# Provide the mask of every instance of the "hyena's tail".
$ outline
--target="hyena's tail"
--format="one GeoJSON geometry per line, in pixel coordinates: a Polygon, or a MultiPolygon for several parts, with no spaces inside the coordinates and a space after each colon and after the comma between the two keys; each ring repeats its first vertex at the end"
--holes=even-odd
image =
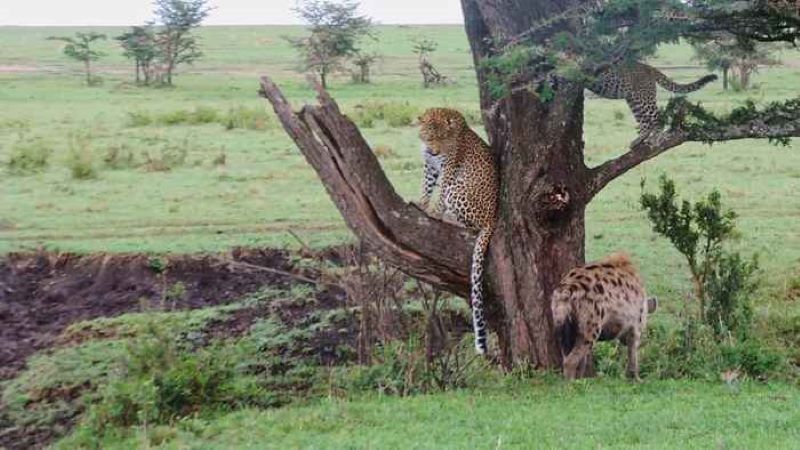
{"type": "Polygon", "coordinates": [[[646,299],[647,310],[649,314],[653,313],[657,310],[658,306],[658,301],[657,297],[653,296],[646,299]]]}
{"type": "Polygon", "coordinates": [[[481,354],[485,354],[487,350],[487,329],[485,320],[483,294],[483,265],[493,231],[493,227],[480,230],[474,246],[471,270],[471,291],[470,298],[472,311],[473,327],[475,338],[475,348],[477,353],[481,354]]]}
{"type": "Polygon", "coordinates": [[[554,292],[551,304],[555,336],[559,343],[563,357],[569,354],[574,346],[577,332],[576,325],[572,309],[572,304],[570,294],[558,287],[554,292]]]}

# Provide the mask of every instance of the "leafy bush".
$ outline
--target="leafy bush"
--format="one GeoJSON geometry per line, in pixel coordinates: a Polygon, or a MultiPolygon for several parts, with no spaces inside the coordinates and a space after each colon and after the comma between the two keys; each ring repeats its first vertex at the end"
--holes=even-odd
{"type": "Polygon", "coordinates": [[[40,138],[34,138],[26,140],[24,136],[20,135],[16,142],[11,146],[9,159],[6,163],[7,170],[12,174],[19,175],[26,175],[42,171],[48,166],[48,160],[52,153],[51,148],[40,138]]]}
{"type": "Polygon", "coordinates": [[[226,115],[220,118],[220,122],[226,129],[230,130],[238,128],[253,130],[263,130],[269,128],[272,124],[272,115],[263,108],[246,108],[242,106],[230,109],[226,115]]]}
{"type": "Polygon", "coordinates": [[[678,207],[675,183],[663,174],[660,178],[660,192],[656,194],[643,193],[641,197],[642,208],[646,210],[654,231],[668,238],[675,248],[685,257],[693,280],[695,297],[699,302],[699,319],[711,325],[719,337],[726,333],[736,333],[741,337],[746,337],[752,318],[750,298],[759,287],[755,277],[758,267],[755,257],[749,262],[744,261],[738,253],[730,253],[723,250],[723,243],[736,234],[735,223],[736,213],[723,208],[719,192],[713,191],[704,199],[693,204],[684,199],[678,207]]]}
{"type": "Polygon", "coordinates": [[[151,155],[147,152],[143,153],[144,162],[143,166],[146,171],[151,172],[168,171],[181,166],[185,165],[188,154],[189,142],[185,139],[179,144],[170,143],[163,146],[160,150],[158,155],[151,155]]]}
{"type": "Polygon", "coordinates": [[[117,170],[136,167],[138,166],[132,151],[128,149],[127,145],[123,143],[118,143],[108,147],[103,158],[103,163],[106,168],[114,170],[117,170]]]}
{"type": "Polygon", "coordinates": [[[128,125],[131,127],[141,127],[151,125],[154,121],[152,117],[149,113],[138,111],[128,112],[128,125]]]}
{"type": "Polygon", "coordinates": [[[731,333],[736,333],[739,340],[747,340],[753,319],[753,312],[750,299],[760,286],[754,276],[758,270],[758,261],[754,258],[749,262],[743,261],[738,253],[721,255],[716,266],[709,275],[706,281],[706,294],[709,299],[708,311],[706,313],[707,322],[712,326],[716,334],[720,336],[731,333]]]}
{"type": "Polygon", "coordinates": [[[354,122],[364,128],[372,128],[377,121],[382,121],[391,127],[403,127],[412,125],[415,119],[420,113],[419,109],[406,102],[401,103],[397,102],[367,102],[356,106],[354,111],[351,115],[354,122]]]}
{"type": "Polygon", "coordinates": [[[98,173],[94,165],[92,149],[91,148],[91,138],[87,135],[78,135],[76,136],[71,136],[69,142],[69,151],[67,159],[67,165],[70,170],[71,175],[73,179],[84,180],[97,178],[98,173]]]}

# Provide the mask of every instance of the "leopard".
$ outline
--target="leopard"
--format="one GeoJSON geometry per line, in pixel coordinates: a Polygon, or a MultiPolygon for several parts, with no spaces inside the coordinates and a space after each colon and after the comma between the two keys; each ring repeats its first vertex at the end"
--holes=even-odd
{"type": "Polygon", "coordinates": [[[677,83],[655,68],[640,62],[634,62],[608,67],[602,70],[586,88],[601,97],[612,99],[625,99],[639,126],[639,137],[644,138],[649,137],[661,127],[656,97],[657,84],[674,93],[684,94],[698,90],[707,84],[717,80],[716,74],[708,74],[691,83],[685,84],[677,83]]]}
{"type": "Polygon", "coordinates": [[[497,168],[491,148],[480,136],[469,127],[465,118],[459,111],[449,108],[429,108],[418,118],[420,138],[423,144],[423,155],[426,160],[426,166],[421,203],[427,210],[431,194],[438,183],[440,188],[439,197],[433,213],[444,218],[453,218],[455,222],[478,233],[473,248],[470,270],[470,300],[476,353],[487,354],[488,341],[483,292],[484,263],[491,239],[495,230],[497,218],[499,180],[497,168]]]}
{"type": "Polygon", "coordinates": [[[647,324],[648,315],[656,311],[658,304],[657,297],[648,296],[637,268],[627,254],[618,251],[598,261],[574,268],[563,277],[551,297],[551,307],[555,336],[561,348],[563,376],[568,379],[575,379],[582,362],[590,355],[596,342],[617,339],[627,346],[628,357],[626,374],[630,379],[639,380],[639,369],[638,352],[642,336],[647,324]]]}

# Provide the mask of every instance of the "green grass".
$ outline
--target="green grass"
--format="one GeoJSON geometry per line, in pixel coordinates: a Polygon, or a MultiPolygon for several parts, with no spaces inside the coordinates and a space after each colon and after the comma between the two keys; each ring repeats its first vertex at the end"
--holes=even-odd
{"type": "MultiPolygon", "coordinates": [[[[210,114],[223,118],[232,111],[262,111],[266,104],[255,95],[258,73],[271,73],[297,107],[314,97],[294,70],[294,53],[280,36],[301,32],[297,27],[207,27],[201,31],[206,58],[180,72],[175,89],[143,89],[129,85],[129,66],[109,42],[109,56],[98,63],[106,84],[96,88],[83,87],[76,66],[59,54],[57,42],[43,40],[47,35],[70,33],[75,29],[53,29],[0,27],[0,45],[11,50],[0,56],[0,65],[36,71],[1,73],[0,108],[0,161],[6,162],[20,145],[33,143],[51,152],[46,165],[31,174],[13,175],[3,167],[0,182],[0,252],[45,247],[82,252],[105,251],[190,252],[223,250],[235,246],[297,246],[290,229],[312,246],[330,245],[352,238],[319,181],[273,117],[257,127],[226,129],[225,119],[204,123],[210,114]],[[83,135],[97,173],[87,179],[73,179],[70,168],[70,136],[83,135]],[[185,162],[168,170],[149,170],[144,162],[174,148],[186,148],[185,162]],[[119,148],[133,160],[133,166],[113,169],[102,161],[119,148]],[[151,123],[138,127],[134,115],[150,117],[151,123]],[[223,152],[227,156],[224,166],[213,162],[223,152]]],[[[592,258],[623,247],[642,261],[648,281],[661,293],[678,291],[685,281],[682,262],[663,240],[655,238],[638,206],[639,181],[666,172],[672,174],[682,191],[695,196],[719,187],[727,204],[739,211],[743,250],[771,255],[764,264],[775,284],[788,283],[787,268],[798,265],[796,250],[800,245],[796,224],[800,211],[800,154],[793,148],[776,148],[763,141],[748,140],[714,145],[687,144],[632,171],[609,186],[589,207],[587,218],[587,251],[592,258]]],[[[476,114],[477,91],[464,32],[457,26],[404,27],[381,26],[378,41],[370,44],[386,56],[375,70],[374,85],[351,85],[344,76],[333,79],[331,90],[335,98],[357,119],[358,105],[388,105],[412,115],[431,105],[449,105],[476,114]],[[433,61],[458,84],[430,90],[420,89],[409,37],[426,34],[441,43],[433,61]]],[[[397,190],[410,201],[417,197],[421,168],[415,127],[392,127],[380,119],[363,131],[370,144],[392,150],[380,160],[397,190]]],[[[636,134],[634,122],[623,101],[587,99],[585,136],[587,159],[592,166],[620,152],[636,134]]],[[[718,82],[691,96],[713,109],[725,112],[752,96],[764,101],[795,96],[800,74],[789,66],[764,69],[755,77],[760,89],[740,94],[723,93],[718,82]]],[[[679,68],[666,71],[681,82],[697,77],[704,70],[693,66],[686,46],[664,47],[653,62],[679,68]]],[[[786,52],[783,60],[796,65],[798,53],[786,52]]]]}
{"type": "MultiPolygon", "coordinates": [[[[271,410],[245,410],[207,420],[189,421],[173,428],[137,429],[125,438],[113,437],[103,442],[102,448],[115,449],[145,448],[156,443],[158,448],[176,449],[191,448],[213,449],[322,448],[330,449],[377,448],[385,449],[404,448],[434,449],[451,448],[720,448],[795,448],[800,436],[796,423],[800,422],[800,395],[796,388],[780,385],[741,384],[735,385],[672,381],[650,382],[639,385],[607,380],[574,383],[548,382],[544,384],[525,382],[494,389],[468,390],[407,398],[371,396],[348,401],[332,399],[319,401],[305,406],[271,410]]],[[[74,441],[66,440],[58,448],[71,448],[74,441]]]]}

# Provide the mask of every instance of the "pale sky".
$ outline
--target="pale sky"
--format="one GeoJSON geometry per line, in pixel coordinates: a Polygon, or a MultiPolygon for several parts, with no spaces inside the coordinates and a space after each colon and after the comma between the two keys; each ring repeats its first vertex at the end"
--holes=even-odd
{"type": "MultiPolygon", "coordinates": [[[[131,25],[143,23],[152,16],[152,0],[0,0],[0,25],[131,25]]],[[[361,0],[361,12],[384,24],[463,23],[460,0],[361,0]]],[[[207,19],[206,24],[294,24],[299,23],[291,10],[295,4],[295,0],[210,0],[216,8],[207,19]]]]}

